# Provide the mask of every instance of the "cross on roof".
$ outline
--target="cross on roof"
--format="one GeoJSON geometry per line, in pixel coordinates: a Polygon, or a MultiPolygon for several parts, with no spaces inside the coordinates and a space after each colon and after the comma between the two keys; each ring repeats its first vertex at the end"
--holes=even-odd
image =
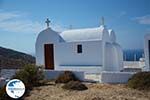
{"type": "Polygon", "coordinates": [[[49,26],[50,20],[47,18],[45,22],[47,25],[48,28],[49,26]]]}

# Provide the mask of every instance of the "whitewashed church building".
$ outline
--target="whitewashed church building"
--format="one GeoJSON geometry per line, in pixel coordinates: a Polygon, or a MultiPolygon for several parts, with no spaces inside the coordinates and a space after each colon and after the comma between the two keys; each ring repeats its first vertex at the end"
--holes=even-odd
{"type": "Polygon", "coordinates": [[[144,49],[145,59],[145,63],[146,65],[143,69],[143,71],[150,71],[150,34],[146,34],[144,38],[144,49]]]}
{"type": "Polygon", "coordinates": [[[82,71],[91,71],[95,72],[108,71],[121,71],[123,68],[123,52],[121,46],[117,43],[116,38],[115,32],[111,29],[106,29],[108,28],[104,25],[104,21],[102,21],[102,24],[98,27],[93,28],[77,29],[72,29],[65,31],[61,32],[57,32],[52,29],[49,26],[49,22],[50,22],[47,18],[46,24],[47,22],[47,28],[39,33],[38,37],[37,38],[35,47],[36,51],[36,65],[41,65],[45,67],[45,69],[50,70],[61,70],[82,71]]]}

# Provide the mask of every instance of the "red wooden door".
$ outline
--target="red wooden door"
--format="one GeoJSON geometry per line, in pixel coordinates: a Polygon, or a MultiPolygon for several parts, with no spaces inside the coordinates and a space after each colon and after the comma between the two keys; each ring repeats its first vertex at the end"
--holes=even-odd
{"type": "Polygon", "coordinates": [[[53,44],[45,44],[44,47],[44,51],[45,55],[44,53],[45,57],[45,69],[49,69],[53,70],[54,68],[54,51],[53,44]]]}

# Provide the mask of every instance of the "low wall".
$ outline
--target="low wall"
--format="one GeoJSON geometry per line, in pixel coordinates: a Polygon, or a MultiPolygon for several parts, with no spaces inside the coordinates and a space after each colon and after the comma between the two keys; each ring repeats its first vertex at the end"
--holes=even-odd
{"type": "MultiPolygon", "coordinates": [[[[65,71],[53,70],[44,70],[44,74],[46,79],[51,80],[52,79],[56,79],[59,75],[63,73],[65,71]]],[[[76,71],[72,71],[74,74],[79,80],[84,81],[84,72],[79,71],[81,72],[76,71]]]]}
{"type": "Polygon", "coordinates": [[[11,77],[12,79],[13,74],[14,76],[15,74],[17,70],[18,69],[1,69],[0,74],[0,87],[3,87],[7,82],[11,77]]]}
{"type": "Polygon", "coordinates": [[[100,83],[116,83],[114,84],[119,83],[127,83],[129,79],[130,78],[131,78],[133,74],[136,74],[133,72],[102,72],[100,78],[100,83]]]}
{"type": "Polygon", "coordinates": [[[6,84],[6,80],[1,77],[0,78],[0,88],[4,86],[6,84]]]}
{"type": "Polygon", "coordinates": [[[1,69],[0,76],[6,79],[10,79],[14,74],[15,76],[15,74],[17,70],[18,69],[1,69]]]}

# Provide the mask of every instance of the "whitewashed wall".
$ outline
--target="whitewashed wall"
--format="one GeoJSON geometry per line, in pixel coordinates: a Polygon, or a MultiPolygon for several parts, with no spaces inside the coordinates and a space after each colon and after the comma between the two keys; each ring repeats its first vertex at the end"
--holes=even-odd
{"type": "Polygon", "coordinates": [[[92,73],[90,74],[95,73],[99,73],[103,70],[103,66],[58,66],[60,67],[56,69],[59,70],[61,70],[66,71],[64,70],[73,71],[82,71],[86,73],[92,73]]]}
{"type": "Polygon", "coordinates": [[[123,53],[121,47],[116,43],[106,43],[105,48],[105,62],[104,71],[119,71],[123,69],[123,53]]]}
{"type": "Polygon", "coordinates": [[[149,71],[150,69],[150,63],[149,54],[149,50],[150,48],[148,46],[148,42],[150,39],[150,34],[146,34],[148,35],[145,35],[144,40],[144,50],[145,56],[146,66],[142,69],[145,71],[149,71]]]}
{"type": "Polygon", "coordinates": [[[55,46],[55,43],[58,43],[60,38],[58,33],[54,31],[49,28],[45,30],[41,32],[40,32],[37,38],[35,46],[36,56],[35,54],[36,58],[36,65],[44,65],[44,44],[54,44],[55,46]]]}
{"type": "Polygon", "coordinates": [[[114,49],[114,54],[116,55],[116,59],[115,62],[114,67],[116,67],[116,71],[120,71],[123,70],[123,51],[121,47],[118,43],[113,43],[114,49]]]}
{"type": "Polygon", "coordinates": [[[100,78],[100,83],[127,83],[129,79],[130,78],[136,73],[130,72],[102,72],[100,78]]]}
{"type": "Polygon", "coordinates": [[[102,42],[100,41],[87,41],[85,42],[73,42],[63,43],[59,43],[55,45],[55,57],[56,69],[59,69],[59,67],[67,65],[65,66],[86,66],[84,67],[93,66],[102,66],[102,58],[103,60],[102,53],[102,42]],[[82,45],[82,53],[77,53],[77,45],[80,44],[82,45]]]}
{"type": "Polygon", "coordinates": [[[104,64],[105,62],[104,71],[111,71],[116,70],[113,68],[113,64],[115,58],[116,59],[116,57],[114,57],[113,53],[114,53],[113,49],[113,45],[110,43],[106,43],[105,48],[105,60],[104,64]]]}

